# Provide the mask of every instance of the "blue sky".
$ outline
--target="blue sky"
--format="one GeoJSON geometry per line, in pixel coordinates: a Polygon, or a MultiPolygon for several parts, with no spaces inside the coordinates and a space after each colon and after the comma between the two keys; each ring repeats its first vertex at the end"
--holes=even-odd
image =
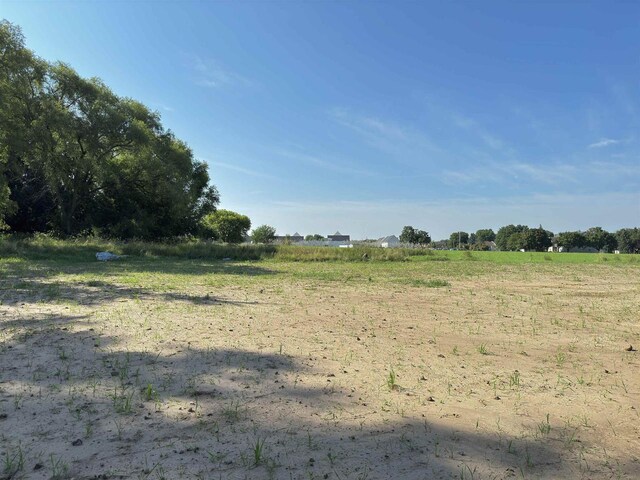
{"type": "Polygon", "coordinates": [[[162,114],[163,124],[191,146],[196,157],[209,163],[211,176],[222,197],[221,207],[247,214],[255,225],[271,224],[281,233],[348,233],[359,239],[400,233],[404,224],[427,230],[437,239],[459,229],[473,231],[516,222],[560,231],[600,226],[611,230],[640,224],[640,2],[304,2],[41,2],[0,0],[0,16],[22,27],[29,47],[46,60],[64,60],[85,76],[98,76],[119,95],[136,98],[162,114]]]}

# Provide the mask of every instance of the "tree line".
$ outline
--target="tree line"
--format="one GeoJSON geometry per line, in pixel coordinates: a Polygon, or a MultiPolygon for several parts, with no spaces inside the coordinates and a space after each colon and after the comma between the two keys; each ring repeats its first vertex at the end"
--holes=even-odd
{"type": "Polygon", "coordinates": [[[523,225],[511,225],[502,226],[496,234],[492,229],[481,229],[471,233],[461,231],[452,233],[448,239],[433,243],[432,246],[439,248],[445,248],[475,250],[487,250],[491,248],[489,242],[495,242],[496,248],[502,251],[545,251],[553,245],[561,246],[566,250],[586,248],[590,247],[599,251],[612,252],[617,250],[623,253],[640,253],[640,228],[622,228],[615,232],[608,232],[600,227],[593,227],[583,231],[573,231],[561,232],[556,235],[552,232],[541,227],[533,228],[523,225]]]}
{"type": "Polygon", "coordinates": [[[138,101],[116,95],[99,79],[82,77],[67,64],[46,62],[27,49],[20,28],[6,21],[0,21],[0,228],[14,232],[53,232],[64,235],[95,234],[119,238],[164,238],[207,231],[201,220],[214,213],[219,202],[219,194],[210,181],[206,164],[195,160],[190,148],[162,125],[159,114],[150,110],[138,101]]]}

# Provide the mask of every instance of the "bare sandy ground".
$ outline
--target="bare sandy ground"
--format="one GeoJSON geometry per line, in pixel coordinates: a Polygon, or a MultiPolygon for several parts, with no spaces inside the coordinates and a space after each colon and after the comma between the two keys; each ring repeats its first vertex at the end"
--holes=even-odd
{"type": "Polygon", "coordinates": [[[2,277],[0,320],[0,478],[78,478],[367,479],[640,478],[640,360],[636,348],[640,348],[640,284],[638,267],[591,265],[489,266],[482,274],[460,275],[443,288],[429,288],[412,281],[417,270],[408,271],[405,283],[397,268],[389,279],[384,265],[365,267],[372,277],[349,281],[341,266],[270,264],[260,267],[240,265],[231,273],[206,274],[206,268],[194,275],[154,272],[133,276],[112,266],[83,277],[77,270],[24,278],[2,277]]]}

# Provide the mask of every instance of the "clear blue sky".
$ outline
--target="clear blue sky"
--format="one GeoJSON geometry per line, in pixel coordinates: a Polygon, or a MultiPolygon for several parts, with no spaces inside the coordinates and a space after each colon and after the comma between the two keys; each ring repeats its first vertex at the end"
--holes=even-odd
{"type": "Polygon", "coordinates": [[[222,196],[221,206],[249,215],[255,227],[266,222],[282,233],[348,233],[357,239],[399,233],[404,225],[414,225],[440,239],[459,229],[497,228],[508,223],[540,224],[556,232],[599,225],[608,229],[640,225],[640,3],[636,2],[361,2],[41,2],[0,0],[0,16],[22,27],[29,47],[46,60],[64,60],[85,76],[100,76],[118,95],[134,97],[162,114],[163,123],[191,146],[196,157],[209,162],[211,177],[222,196]]]}

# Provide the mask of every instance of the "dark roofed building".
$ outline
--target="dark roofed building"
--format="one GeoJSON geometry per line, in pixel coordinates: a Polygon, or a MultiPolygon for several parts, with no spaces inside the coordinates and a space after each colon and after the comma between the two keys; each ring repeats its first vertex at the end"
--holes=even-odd
{"type": "Polygon", "coordinates": [[[348,235],[343,235],[338,231],[333,235],[328,235],[327,238],[328,240],[338,242],[349,242],[350,240],[350,236],[348,235]]]}
{"type": "Polygon", "coordinates": [[[277,243],[296,243],[304,241],[304,237],[297,232],[292,235],[276,235],[274,238],[274,242],[277,243]]]}

